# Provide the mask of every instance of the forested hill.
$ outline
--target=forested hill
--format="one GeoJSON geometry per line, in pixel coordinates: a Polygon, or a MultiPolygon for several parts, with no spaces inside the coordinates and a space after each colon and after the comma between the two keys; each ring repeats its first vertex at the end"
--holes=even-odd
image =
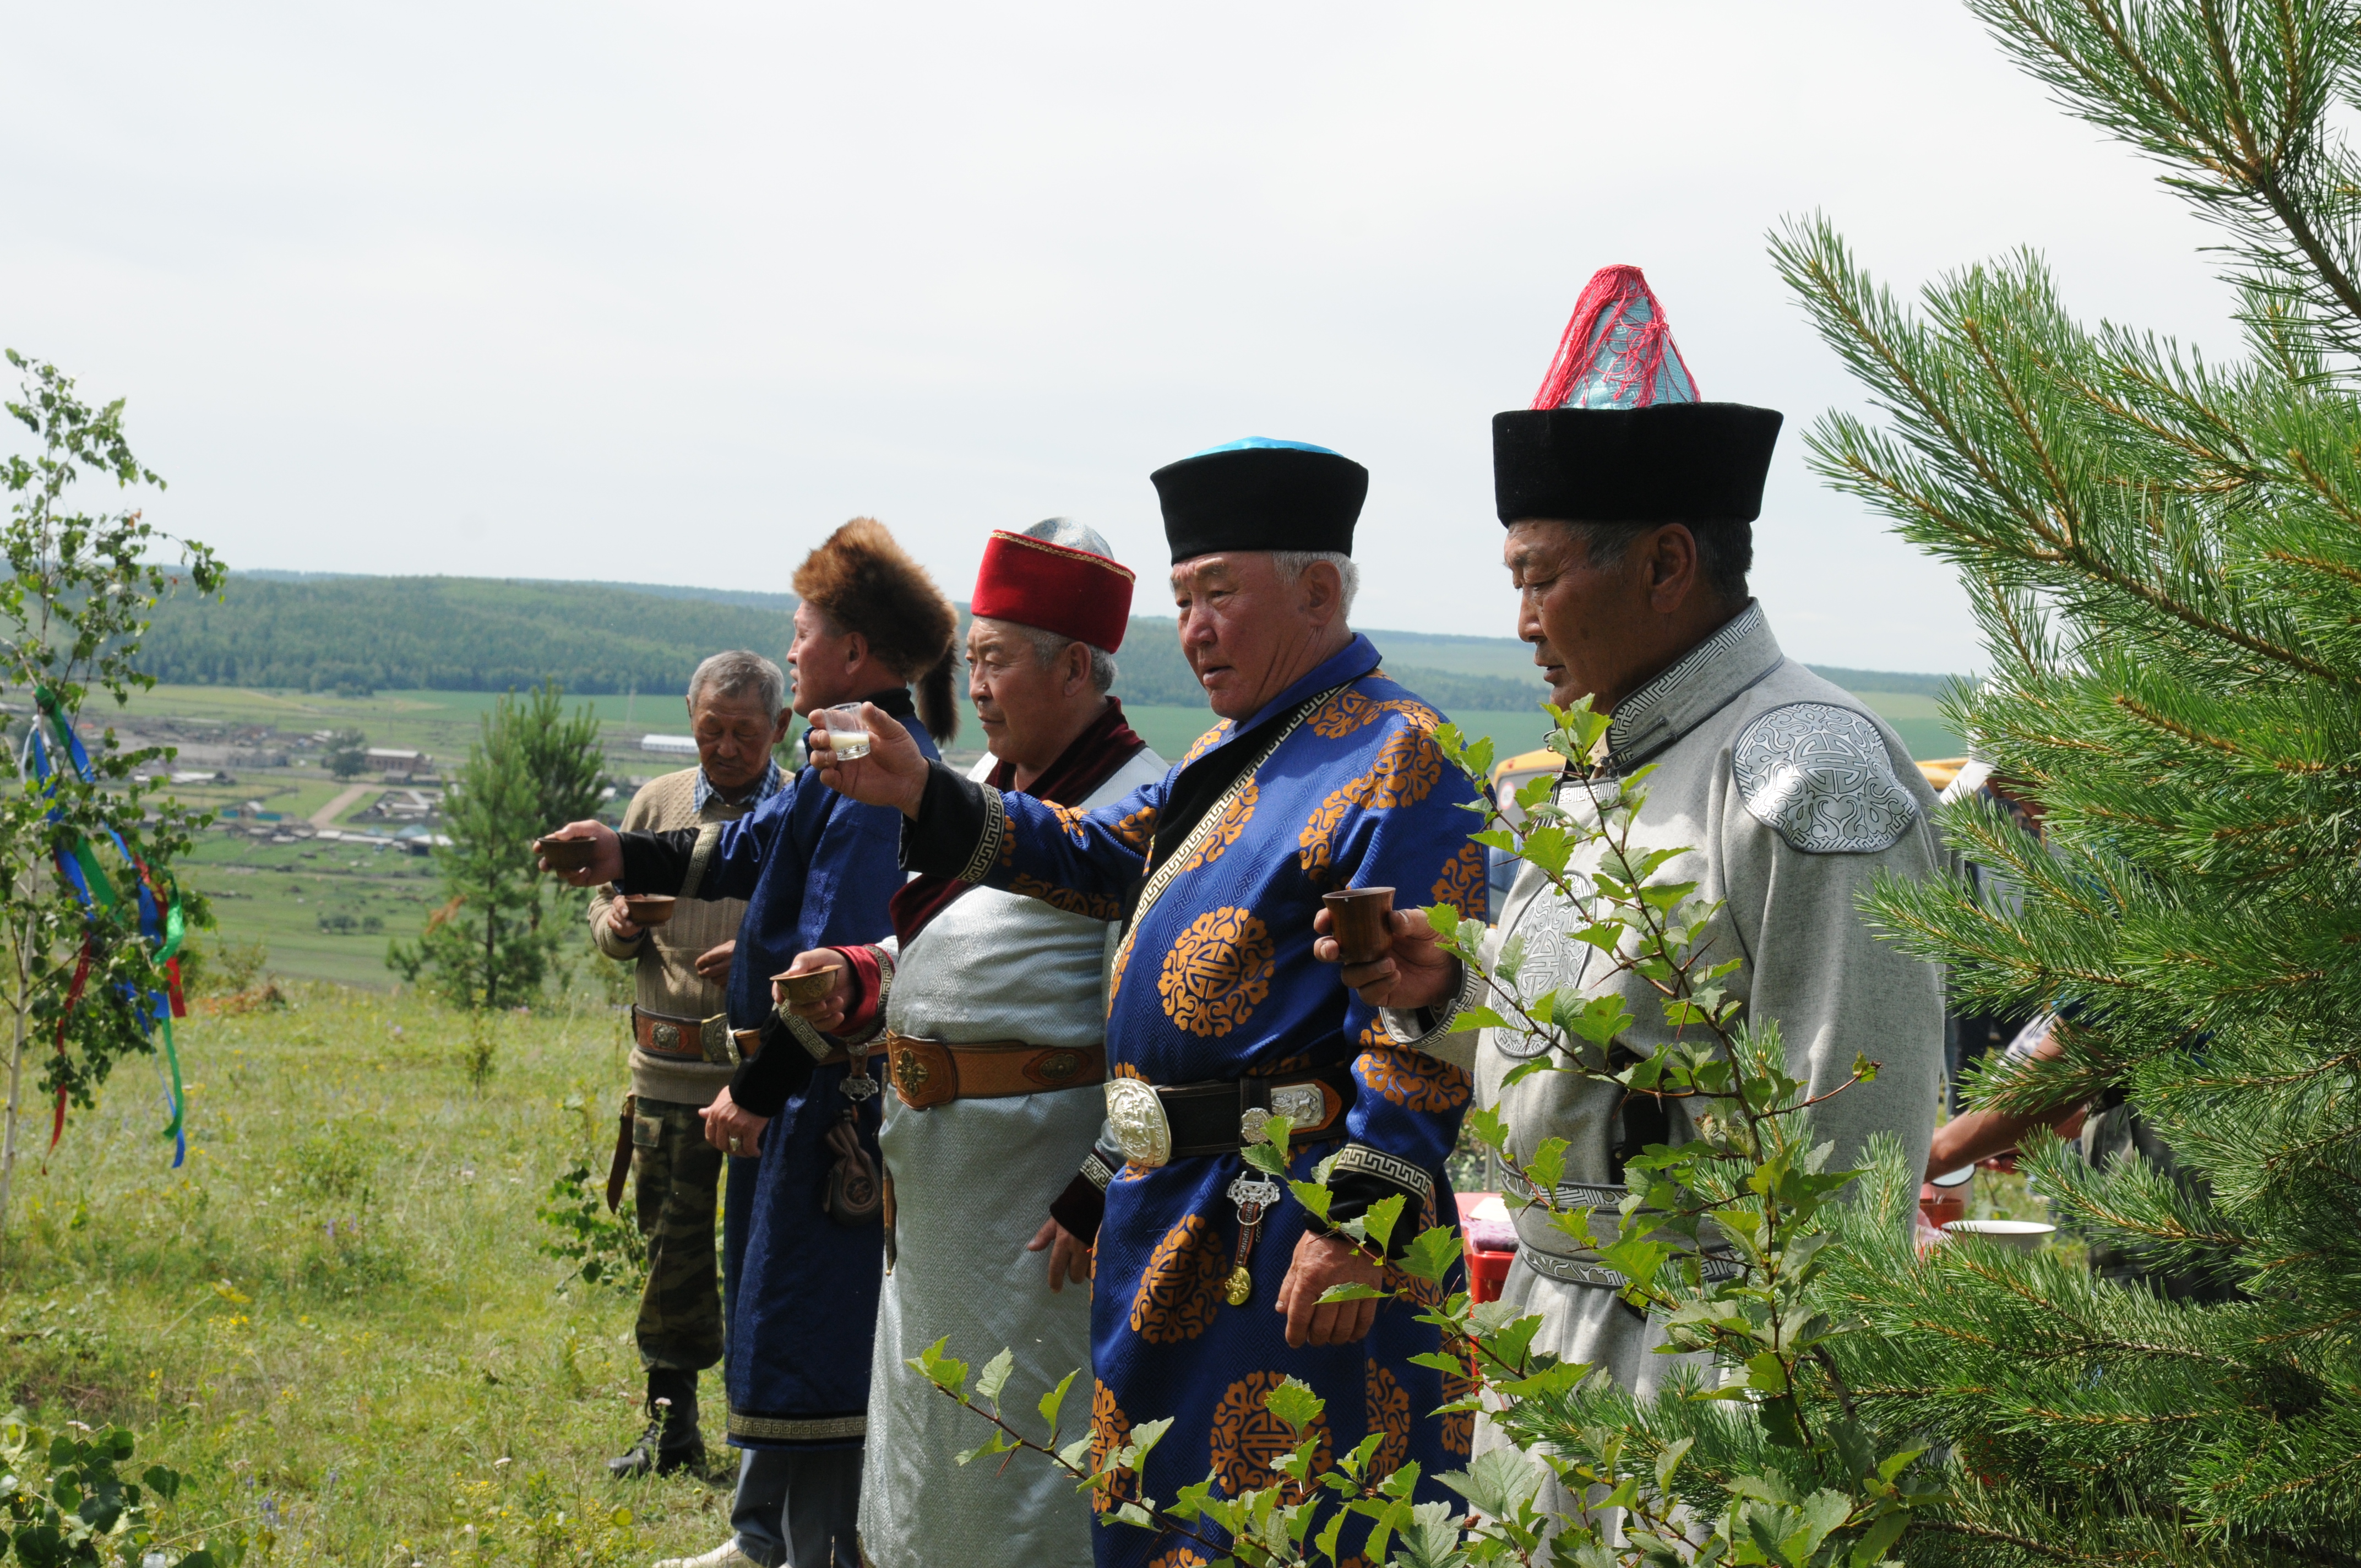
{"type": "MultiPolygon", "coordinates": [[[[780,660],[792,638],[792,596],[638,584],[257,573],[234,575],[220,599],[180,594],[158,607],[144,663],[163,683],[324,690],[509,690],[554,677],[568,691],[584,695],[682,691],[697,661],[718,650],[744,647],[780,660]]],[[[1371,631],[1389,674],[1447,712],[1527,712],[1543,693],[1527,649],[1507,638],[1371,631]]],[[[1172,619],[1134,617],[1119,656],[1118,695],[1136,705],[1202,706],[1202,694],[1180,652],[1172,619]]],[[[1849,689],[1931,693],[1946,678],[1824,670],[1849,689]]]]}
{"type": "Polygon", "coordinates": [[[506,690],[555,676],[569,692],[597,694],[682,689],[699,658],[717,650],[747,646],[778,658],[792,637],[789,615],[782,610],[665,597],[613,587],[449,577],[322,577],[286,582],[235,574],[218,600],[181,593],[159,606],[146,645],[146,665],[161,682],[313,689],[506,690]]]}

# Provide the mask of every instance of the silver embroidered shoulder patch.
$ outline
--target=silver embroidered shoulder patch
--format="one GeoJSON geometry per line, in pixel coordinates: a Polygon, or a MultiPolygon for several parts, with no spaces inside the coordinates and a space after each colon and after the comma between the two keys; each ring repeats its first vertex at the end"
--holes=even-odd
{"type": "Polygon", "coordinates": [[[1751,815],[1778,832],[1793,850],[1810,854],[1879,852],[1893,846],[1917,819],[1917,804],[1895,776],[1882,737],[1873,724],[1857,711],[1823,703],[1799,702],[1775,708],[1756,718],[1740,733],[1733,750],[1733,769],[1740,795],[1751,815]]]}

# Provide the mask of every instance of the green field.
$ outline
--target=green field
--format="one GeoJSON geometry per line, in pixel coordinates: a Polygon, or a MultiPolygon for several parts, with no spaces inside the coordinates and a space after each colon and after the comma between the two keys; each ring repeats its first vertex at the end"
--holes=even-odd
{"type": "Polygon", "coordinates": [[[138,1465],[160,1459],[191,1474],[166,1536],[247,1535],[250,1564],[324,1562],[401,1568],[421,1563],[633,1564],[710,1548],[727,1535],[726,1451],[715,1445],[716,1475],[613,1484],[600,1464],[636,1427],[642,1377],[630,1336],[633,1304],[605,1288],[559,1288],[567,1267],[534,1250],[546,1233],[533,1211],[568,1164],[588,1157],[602,1174],[624,1073],[620,1019],[604,1006],[500,1014],[483,1021],[497,1055],[480,1093],[462,1070],[471,1024],[417,1002],[306,985],[291,1011],[190,1019],[180,1026],[192,1148],[184,1169],[171,1171],[148,1065],[127,1064],[93,1113],[76,1113],[54,1155],[20,1164],[0,1276],[0,1410],[19,1403],[49,1423],[123,1421],[144,1434],[138,1465]]]}

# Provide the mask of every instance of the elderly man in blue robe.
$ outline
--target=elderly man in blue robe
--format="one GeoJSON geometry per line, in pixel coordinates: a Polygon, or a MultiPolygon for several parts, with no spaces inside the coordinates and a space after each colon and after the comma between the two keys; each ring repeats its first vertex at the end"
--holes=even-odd
{"type": "MultiPolygon", "coordinates": [[[[1254,439],[1199,455],[1157,472],[1182,648],[1220,720],[1169,773],[1112,804],[1085,811],[991,787],[930,762],[878,718],[876,744],[857,762],[814,746],[823,778],[855,797],[901,811],[906,866],[1120,917],[1107,1009],[1109,1124],[1121,1146],[1095,1152],[1053,1208],[1061,1247],[1094,1241],[1093,1446],[1104,1457],[1145,1421],[1172,1418],[1137,1486],[1162,1500],[1209,1475],[1225,1495],[1273,1485],[1294,1436],[1265,1403],[1285,1378],[1299,1378],[1324,1400],[1319,1435],[1336,1455],[1377,1434],[1380,1466],[1416,1458],[1428,1477],[1465,1462],[1473,1421],[1435,1413],[1448,1398],[1442,1374],[1411,1359],[1439,1345],[1409,1300],[1321,1302],[1332,1285],[1403,1283],[1400,1272],[1317,1220],[1241,1156],[1274,1109],[1293,1121],[1290,1170],[1301,1180],[1332,1156],[1333,1222],[1351,1220],[1387,1197],[1404,1201],[1394,1245],[1455,1213],[1444,1172],[1471,1088],[1465,1070],[1425,1051],[1449,1020],[1399,1041],[1312,951],[1323,894],[1354,887],[1391,886],[1408,901],[1480,908],[1486,866],[1460,806],[1473,793],[1433,744],[1437,712],[1379,672],[1377,650],[1346,624],[1357,575],[1348,552],[1368,479],[1362,466],[1325,448],[1254,439]]],[[[1093,1553],[1108,1568],[1211,1561],[1207,1544],[1119,1523],[1097,1530],[1093,1553]]]]}
{"type": "MultiPolygon", "coordinates": [[[[724,1215],[728,1440],[742,1453],[730,1541],[708,1553],[657,1568],[857,1568],[856,1514],[883,1250],[875,1144],[879,1117],[866,1049],[852,1053],[774,1004],[770,980],[809,948],[873,941],[890,933],[889,900],[905,881],[895,861],[898,818],[824,788],[807,769],[743,819],[675,832],[616,834],[597,822],[571,823],[563,833],[598,840],[589,867],[566,875],[580,886],[616,881],[625,893],[748,901],[727,983],[727,1008],[738,1064],[730,1083],[703,1113],[708,1140],[731,1157],[724,1215]]],[[[809,719],[819,708],[853,700],[914,754],[932,759],[957,725],[951,689],[956,612],[931,579],[873,519],[854,519],[811,554],[796,574],[795,711],[809,719]]]]}

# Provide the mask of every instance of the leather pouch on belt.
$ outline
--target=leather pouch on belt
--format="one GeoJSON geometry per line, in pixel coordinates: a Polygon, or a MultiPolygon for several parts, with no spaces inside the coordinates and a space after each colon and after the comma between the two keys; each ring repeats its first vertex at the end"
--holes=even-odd
{"type": "Polygon", "coordinates": [[[609,1173],[606,1190],[607,1206],[611,1213],[618,1211],[625,1182],[631,1165],[633,1142],[636,1102],[635,1096],[626,1094],[620,1108],[617,1138],[609,1173]]]}

